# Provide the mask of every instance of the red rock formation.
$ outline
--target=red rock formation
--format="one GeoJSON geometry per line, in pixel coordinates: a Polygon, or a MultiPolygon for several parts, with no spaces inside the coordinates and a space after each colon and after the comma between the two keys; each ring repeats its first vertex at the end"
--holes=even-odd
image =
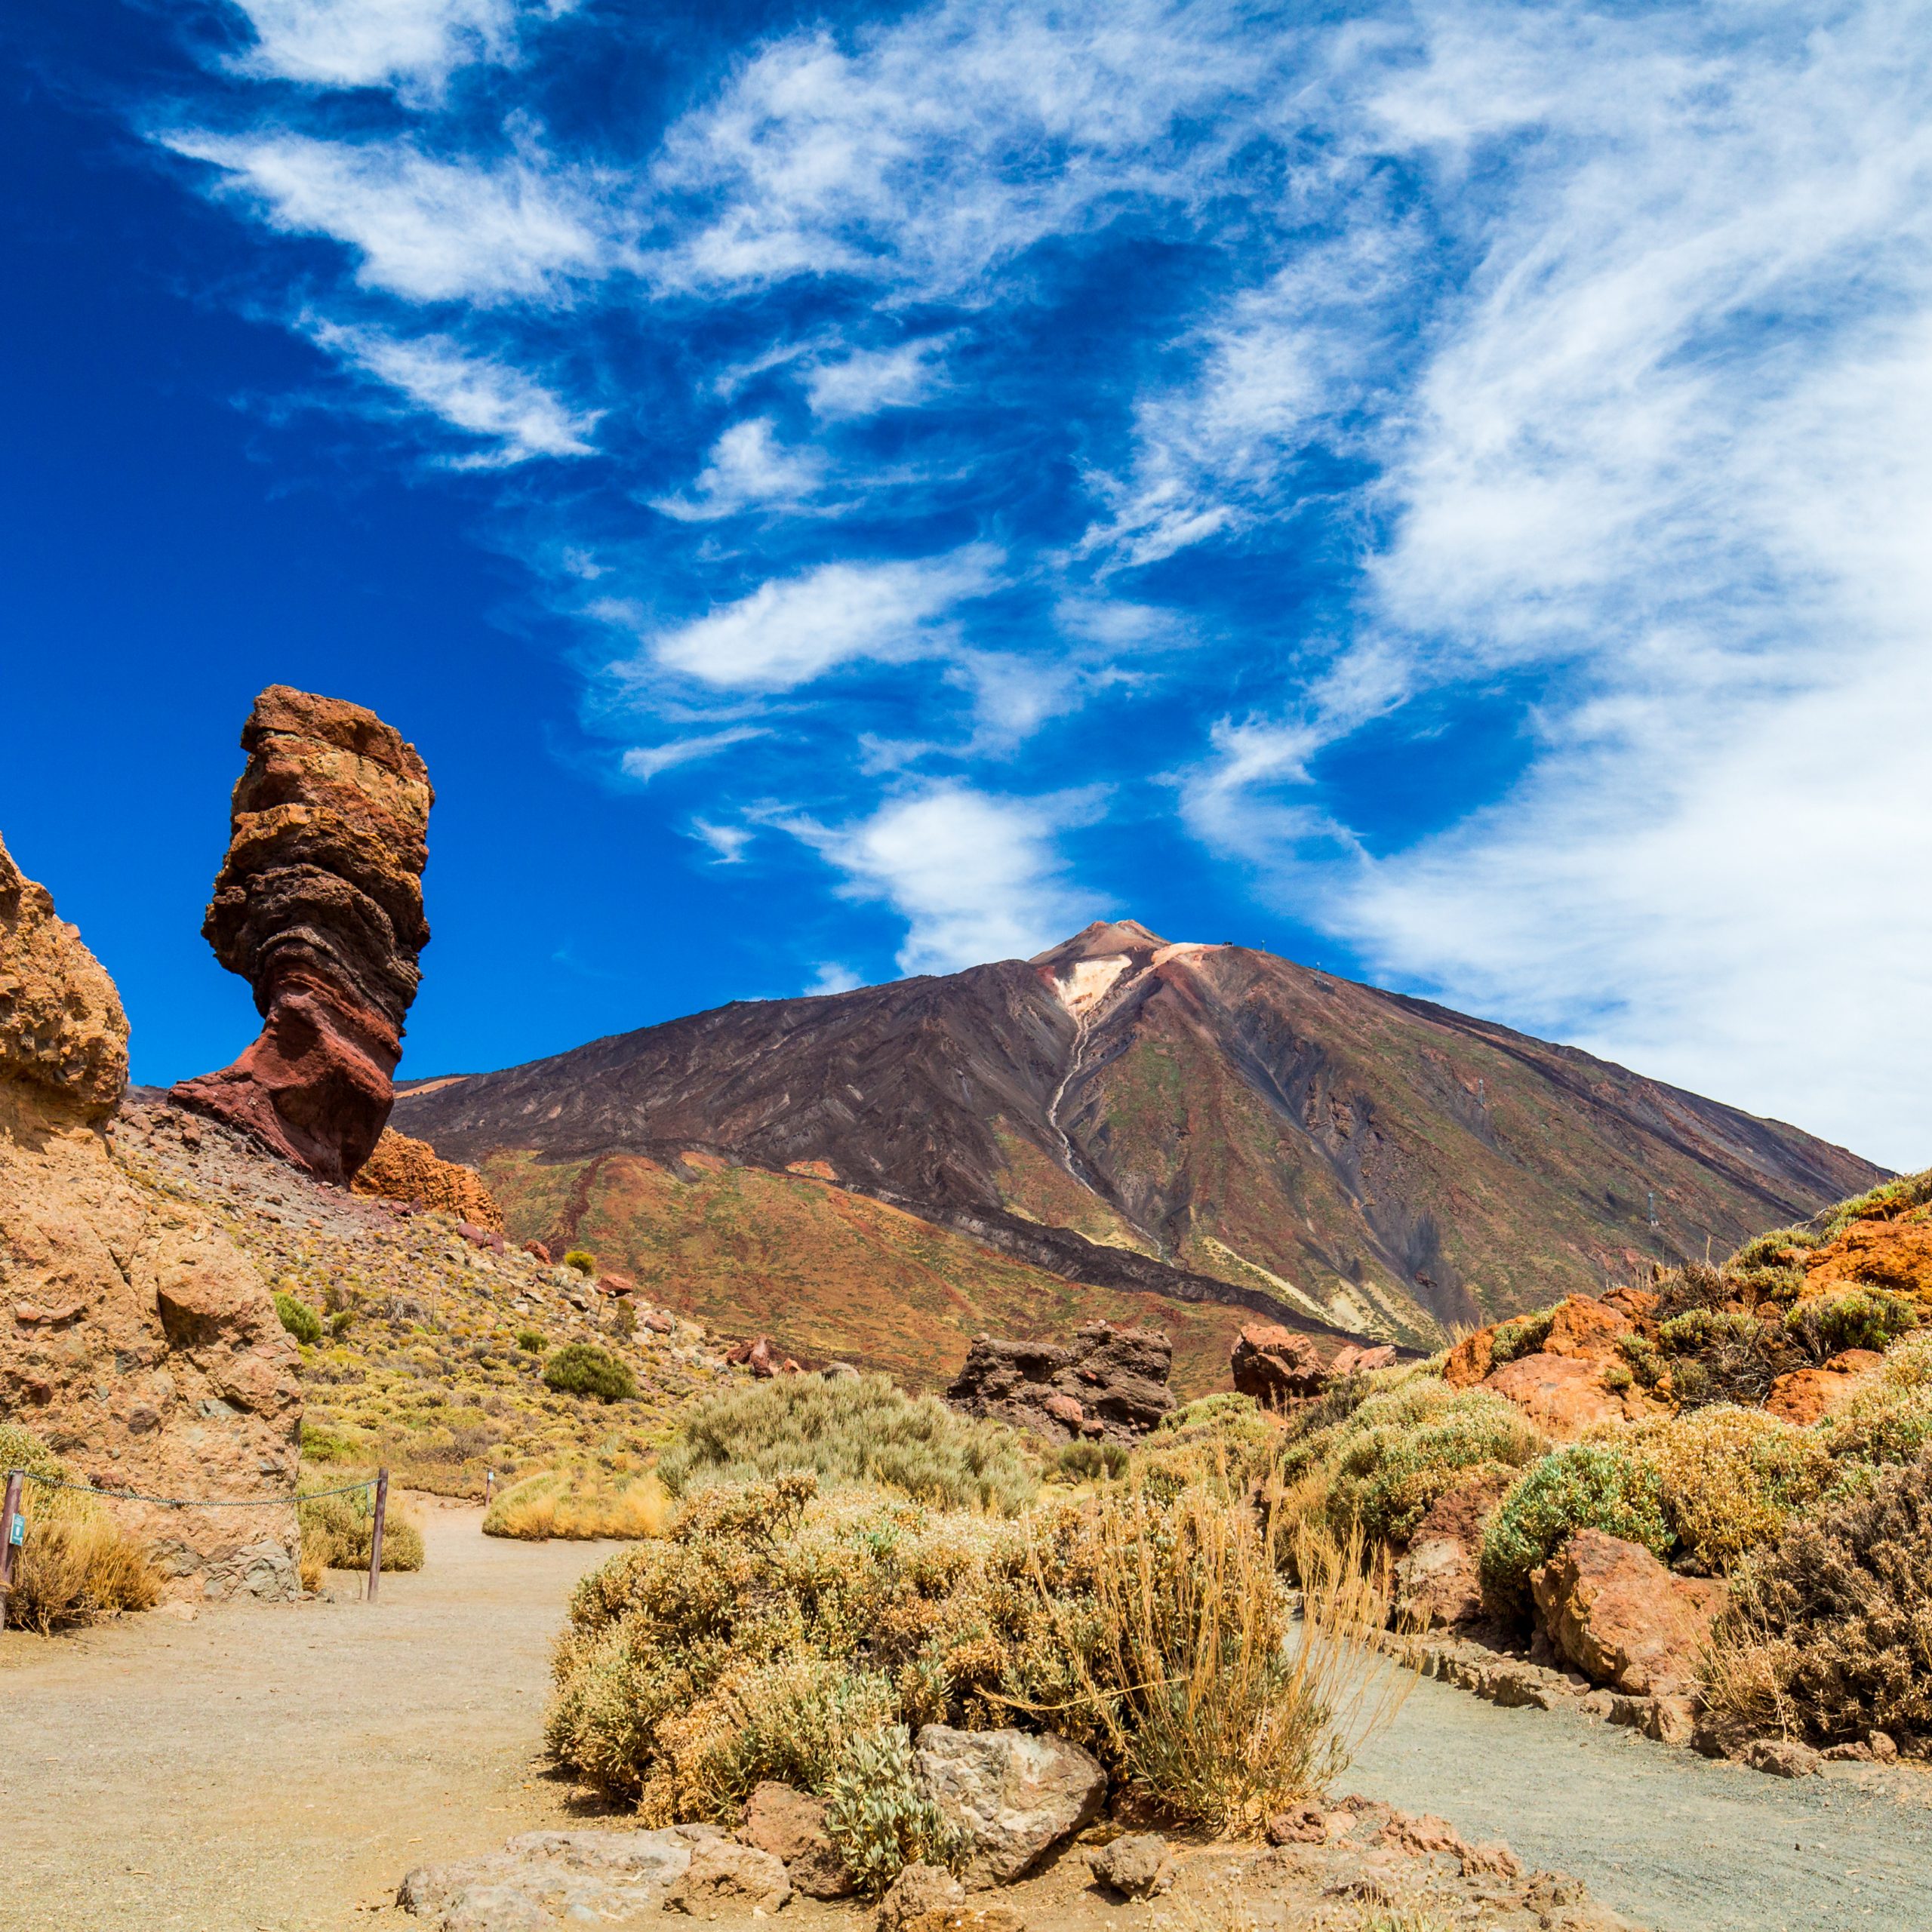
{"type": "Polygon", "coordinates": [[[1727,1601],[1727,1586],[1720,1580],[1675,1576],[1647,1549],[1592,1527],[1576,1531],[1549,1563],[1532,1573],[1532,1589],[1543,1626],[1558,1654],[1597,1683],[1640,1695],[1662,1695],[1690,1690],[1698,1681],[1700,1657],[1713,1622],[1727,1601]]]}
{"type": "Polygon", "coordinates": [[[277,1153],[325,1180],[346,1183],[373,1152],[389,1115],[405,1017],[418,986],[417,955],[429,938],[420,891],[432,792],[422,758],[394,730],[363,707],[275,685],[259,697],[241,738],[250,760],[233,795],[232,840],[202,930],[223,964],[249,980],[265,1024],[256,1041],[232,1066],[177,1085],[177,1101],[249,1130],[277,1153]]]}
{"type": "Polygon", "coordinates": [[[947,1402],[964,1413],[1029,1428],[1057,1443],[1081,1439],[1129,1443],[1146,1434],[1177,1405],[1168,1385],[1173,1346],[1164,1334],[1100,1321],[1083,1324],[1069,1345],[976,1338],[958,1376],[945,1392],[947,1402]]]}
{"type": "Polygon", "coordinates": [[[1275,1324],[1251,1324],[1241,1329],[1231,1353],[1231,1376],[1236,1389],[1269,1407],[1318,1395],[1327,1385],[1328,1375],[1318,1351],[1309,1337],[1275,1324]]]}
{"type": "Polygon", "coordinates": [[[472,1169],[441,1160],[428,1144],[385,1128],[371,1155],[355,1174],[352,1185],[356,1193],[412,1203],[454,1214],[461,1220],[500,1234],[504,1227],[503,1212],[483,1180],[472,1169]]]}

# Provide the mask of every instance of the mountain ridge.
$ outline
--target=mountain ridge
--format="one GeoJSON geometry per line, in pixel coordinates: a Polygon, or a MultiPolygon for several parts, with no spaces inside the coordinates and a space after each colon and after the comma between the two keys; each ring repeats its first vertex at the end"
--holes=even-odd
{"type": "Polygon", "coordinates": [[[1137,921],[1098,922],[1039,955],[833,994],[731,1004],[494,1072],[401,1083],[396,1124],[489,1174],[515,1223],[561,1211],[536,1170],[632,1158],[678,1181],[694,1156],[869,1198],[1041,1271],[1103,1291],[1248,1311],[1333,1337],[1367,1334],[1427,1348],[1453,1331],[1658,1261],[1684,1259],[1868,1186],[1885,1171],[1811,1137],[1512,1029],[1236,946],[1169,942],[1137,921]]]}

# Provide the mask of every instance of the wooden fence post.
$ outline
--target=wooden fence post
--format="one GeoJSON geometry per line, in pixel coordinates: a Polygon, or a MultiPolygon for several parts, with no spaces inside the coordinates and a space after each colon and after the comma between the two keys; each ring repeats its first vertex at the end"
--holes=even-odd
{"type": "Polygon", "coordinates": [[[366,1599],[373,1603],[377,1598],[381,1564],[389,1477],[386,1468],[380,1468],[376,1481],[371,1543],[371,1552],[366,1599]]]}
{"type": "Polygon", "coordinates": [[[19,1518],[23,1473],[20,1470],[9,1472],[5,1485],[4,1504],[0,1504],[0,1632],[5,1629],[15,1561],[14,1525],[19,1518]]]}

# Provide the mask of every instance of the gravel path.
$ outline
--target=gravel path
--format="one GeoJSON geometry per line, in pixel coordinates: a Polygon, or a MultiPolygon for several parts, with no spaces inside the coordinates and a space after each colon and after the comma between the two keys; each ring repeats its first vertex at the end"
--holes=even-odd
{"type": "MultiPolygon", "coordinates": [[[[412,1925],[389,1906],[397,1881],[412,1863],[494,1848],[513,1832],[568,1820],[570,1786],[546,1773],[539,1741],[548,1649],[571,1583],[611,1546],[512,1543],[481,1537],[478,1510],[430,1506],[423,1512],[429,1564],[420,1575],[385,1577],[381,1602],[209,1609],[192,1626],[146,1617],[51,1643],[14,1633],[0,1638],[0,1932],[321,1932],[412,1925]]],[[[1343,1781],[1348,1788],[1450,1818],[1469,1838],[1506,1838],[1529,1863],[1575,1872],[1606,1903],[1660,1932],[1914,1932],[1932,1924],[1932,1777],[1847,1766],[1794,1784],[1706,1761],[1571,1715],[1501,1709],[1426,1680],[1343,1781]]]]}
{"type": "MultiPolygon", "coordinates": [[[[0,1927],[5,1932],[315,1931],[414,1923],[384,1908],[411,1863],[494,1848],[513,1832],[563,1820],[571,1787],[544,1774],[539,1737],[549,1644],[573,1581],[614,1545],[511,1543],[480,1536],[480,1510],[418,1506],[429,1554],[422,1574],[384,1577],[380,1602],[214,1607],[188,1626],[146,1616],[50,1642],[14,1632],[0,1638],[0,1927]]],[[[356,1583],[339,1576],[332,1585],[346,1600],[356,1583]]]]}
{"type": "Polygon", "coordinates": [[[1932,1924],[1932,1774],[1834,1764],[1824,1777],[1789,1782],[1702,1758],[1574,1715],[1500,1708],[1442,1683],[1418,1681],[1392,1727],[1373,1740],[1342,1782],[1347,1789],[1448,1817],[1469,1838],[1504,1838],[1527,1863],[1575,1873],[1605,1903],[1659,1932],[1923,1932],[1932,1924]]]}

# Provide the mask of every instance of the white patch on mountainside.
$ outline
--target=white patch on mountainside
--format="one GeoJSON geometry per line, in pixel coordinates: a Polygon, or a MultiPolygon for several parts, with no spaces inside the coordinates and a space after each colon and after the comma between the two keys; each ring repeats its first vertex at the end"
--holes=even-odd
{"type": "Polygon", "coordinates": [[[1115,955],[1106,957],[1075,960],[1067,973],[1056,975],[1052,983],[1056,995],[1068,1011],[1078,1019],[1100,1002],[1134,963],[1127,955],[1115,955]]]}

